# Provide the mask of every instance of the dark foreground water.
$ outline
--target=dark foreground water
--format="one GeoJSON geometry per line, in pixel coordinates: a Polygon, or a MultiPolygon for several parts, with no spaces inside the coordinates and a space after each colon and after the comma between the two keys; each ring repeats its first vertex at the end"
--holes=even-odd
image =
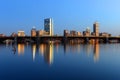
{"type": "Polygon", "coordinates": [[[30,79],[34,80],[38,80],[42,79],[43,80],[47,79],[50,80],[54,79],[55,80],[64,80],[62,79],[68,80],[66,79],[78,80],[82,79],[83,80],[120,80],[120,44],[38,44],[40,45],[32,44],[19,44],[14,46],[10,45],[6,45],[0,44],[0,80],[5,80],[3,79],[12,80],[30,80],[30,79]],[[16,52],[15,50],[16,48],[16,52]]]}

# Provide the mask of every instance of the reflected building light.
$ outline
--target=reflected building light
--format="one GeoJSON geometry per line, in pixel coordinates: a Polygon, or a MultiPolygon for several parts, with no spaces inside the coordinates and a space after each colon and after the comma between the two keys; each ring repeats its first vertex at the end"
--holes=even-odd
{"type": "Polygon", "coordinates": [[[94,60],[96,63],[99,59],[99,43],[95,43],[94,48],[94,60]]]}
{"type": "Polygon", "coordinates": [[[32,49],[33,61],[35,60],[36,48],[36,44],[33,44],[32,47],[32,49]]]}
{"type": "Polygon", "coordinates": [[[76,53],[77,51],[80,52],[80,45],[76,44],[70,44],[69,47],[69,51],[73,51],[71,52],[76,53]]]}
{"type": "Polygon", "coordinates": [[[18,54],[21,55],[19,54],[24,54],[24,50],[25,46],[24,44],[18,44],[18,54]]]}
{"type": "Polygon", "coordinates": [[[46,46],[45,44],[40,44],[39,47],[39,53],[43,56],[45,52],[46,46]]]}
{"type": "Polygon", "coordinates": [[[87,46],[87,56],[89,56],[91,51],[91,45],[89,43],[87,46]]]}
{"type": "Polygon", "coordinates": [[[50,51],[49,62],[50,64],[53,63],[53,44],[51,44],[50,47],[50,51]]]}
{"type": "Polygon", "coordinates": [[[46,46],[46,50],[44,56],[45,62],[46,60],[48,64],[52,64],[53,62],[53,44],[49,44],[46,46]]]}

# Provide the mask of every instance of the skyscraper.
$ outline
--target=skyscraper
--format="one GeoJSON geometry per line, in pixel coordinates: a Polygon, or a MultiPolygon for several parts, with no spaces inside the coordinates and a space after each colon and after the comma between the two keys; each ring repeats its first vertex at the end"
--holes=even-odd
{"type": "Polygon", "coordinates": [[[49,33],[50,36],[54,35],[53,34],[53,22],[52,18],[46,18],[48,19],[44,19],[44,30],[49,33]]]}
{"type": "Polygon", "coordinates": [[[95,36],[99,36],[99,23],[97,22],[96,21],[93,25],[93,31],[95,34],[95,36]]]}

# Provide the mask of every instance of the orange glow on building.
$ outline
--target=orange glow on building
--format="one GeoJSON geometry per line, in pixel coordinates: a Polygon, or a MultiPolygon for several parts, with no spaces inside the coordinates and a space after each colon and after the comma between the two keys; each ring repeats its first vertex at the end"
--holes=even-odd
{"type": "Polygon", "coordinates": [[[25,37],[25,32],[23,31],[18,31],[18,37],[25,37]]]}

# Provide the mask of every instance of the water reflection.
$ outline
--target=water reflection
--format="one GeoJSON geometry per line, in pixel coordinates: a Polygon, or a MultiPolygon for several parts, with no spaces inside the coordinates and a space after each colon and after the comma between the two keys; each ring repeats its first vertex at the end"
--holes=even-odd
{"type": "Polygon", "coordinates": [[[120,65],[119,61],[120,57],[119,51],[120,53],[120,44],[100,44],[96,42],[88,44],[54,44],[50,43],[46,44],[42,43],[43,44],[31,44],[29,43],[27,47],[26,44],[15,44],[16,50],[16,55],[13,55],[13,53],[12,48],[14,51],[14,46],[10,45],[6,48],[5,44],[0,44],[0,53],[1,73],[1,77],[6,78],[6,74],[7,75],[11,73],[12,74],[8,76],[8,78],[14,78],[16,76],[19,77],[19,78],[24,80],[21,76],[24,77],[27,79],[34,79],[32,78],[39,79],[48,79],[48,78],[52,79],[55,77],[54,75],[58,76],[54,79],[64,79],[62,78],[69,79],[76,79],[78,78],[79,80],[83,79],[87,80],[88,79],[93,79],[97,80],[99,77],[99,79],[103,79],[104,78],[109,80],[110,79],[116,80],[120,74],[119,69],[120,65]],[[20,53],[24,53],[24,55],[20,56],[18,54],[20,53]],[[12,77],[11,77],[13,73],[14,74],[16,74],[12,77]],[[64,54],[64,49],[67,52],[65,53],[64,54]],[[9,68],[8,69],[8,64],[11,67],[9,68]],[[65,47],[64,45],[66,45],[66,49],[65,47]],[[47,78],[44,76],[48,76],[47,78]],[[59,74],[64,73],[61,75],[59,74]],[[17,75],[21,75],[19,76],[17,76],[17,75]],[[33,59],[34,61],[31,60],[33,59]],[[50,64],[50,69],[49,67],[50,64]],[[100,71],[102,70],[103,72],[100,71]],[[24,75],[27,74],[29,75],[24,75]],[[54,69],[54,73],[53,71],[54,69]]]}
{"type": "Polygon", "coordinates": [[[44,57],[45,61],[49,64],[52,64],[53,62],[53,44],[48,44],[46,47],[45,54],[44,52],[44,57]]]}
{"type": "Polygon", "coordinates": [[[76,44],[72,43],[73,44],[64,44],[64,53],[70,53],[68,52],[76,53],[76,52],[80,53],[80,44],[76,44]]]}
{"type": "Polygon", "coordinates": [[[32,44],[32,52],[33,62],[35,60],[36,48],[36,44],[32,44]]]}
{"type": "MultiPolygon", "coordinates": [[[[55,44],[51,43],[45,44],[44,43],[40,44],[36,45],[38,44],[30,44],[31,46],[32,57],[33,61],[35,60],[36,56],[36,54],[41,55],[44,59],[45,62],[49,64],[52,64],[53,63],[54,53],[54,49],[55,47],[55,52],[58,53],[60,53],[60,50],[64,50],[64,53],[70,54],[73,53],[82,53],[88,55],[86,56],[90,56],[90,54],[93,54],[93,59],[96,63],[99,59],[99,50],[100,46],[99,48],[99,43],[95,42],[91,44],[63,44],[63,48],[61,44],[55,44]]],[[[25,50],[25,44],[19,44],[17,45],[18,47],[18,53],[19,55],[24,54],[25,50]]],[[[14,47],[13,48],[14,50],[14,47]]]]}
{"type": "Polygon", "coordinates": [[[92,45],[91,44],[87,44],[86,49],[87,56],[91,56],[90,55],[92,49],[92,45]]]}
{"type": "Polygon", "coordinates": [[[57,43],[53,46],[56,48],[56,52],[59,53],[59,48],[60,44],[58,43],[57,43]]]}
{"type": "Polygon", "coordinates": [[[25,44],[18,44],[18,55],[24,54],[25,48],[25,44]]]}
{"type": "Polygon", "coordinates": [[[51,43],[49,44],[43,44],[35,45],[37,44],[32,44],[32,51],[33,60],[34,62],[35,58],[37,52],[37,49],[39,48],[39,53],[43,56],[45,61],[49,64],[52,64],[53,62],[53,44],[51,43]],[[40,46],[38,47],[36,46],[40,46]]]}
{"type": "Polygon", "coordinates": [[[46,49],[46,44],[39,44],[39,52],[43,57],[46,49]]]}
{"type": "Polygon", "coordinates": [[[16,53],[16,46],[14,45],[12,45],[12,50],[15,55],[16,53]]]}
{"type": "Polygon", "coordinates": [[[94,60],[95,62],[99,60],[99,43],[95,43],[94,46],[94,60]]]}

